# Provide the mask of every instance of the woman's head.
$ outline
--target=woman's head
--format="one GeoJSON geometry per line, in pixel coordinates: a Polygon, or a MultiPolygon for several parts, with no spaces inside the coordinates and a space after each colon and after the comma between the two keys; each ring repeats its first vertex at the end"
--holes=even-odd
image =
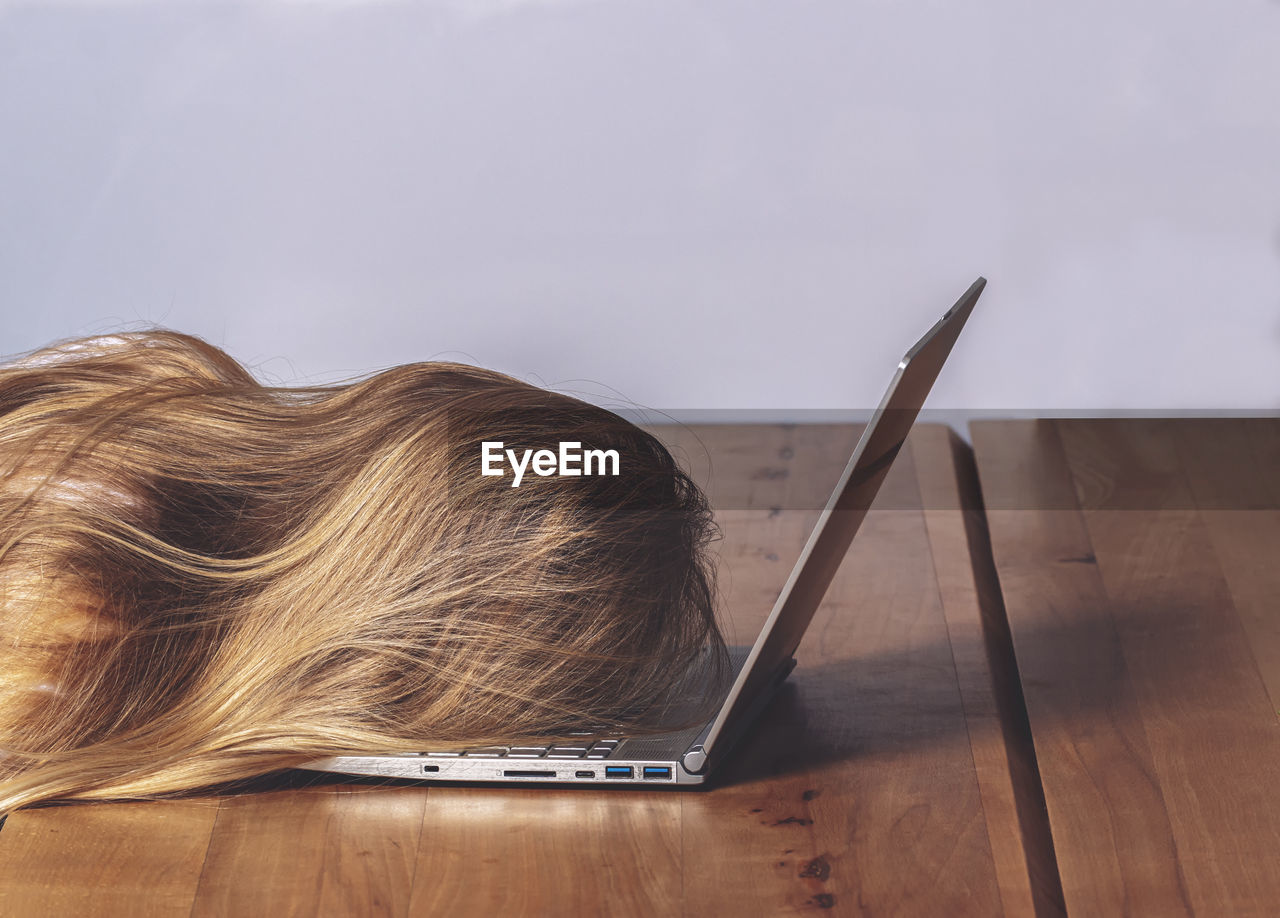
{"type": "Polygon", "coordinates": [[[490,371],[445,362],[401,366],[348,386],[268,389],[221,351],[193,337],[156,330],[74,342],[0,368],[0,633],[9,666],[0,689],[0,811],[44,798],[133,796],[182,790],[296,764],[318,755],[556,735],[593,723],[654,730],[680,675],[702,666],[725,667],[706,548],[715,530],[704,497],[655,438],[613,413],[490,371]],[[563,444],[568,458],[591,450],[614,451],[598,474],[544,474],[563,444]],[[526,462],[518,487],[511,465],[526,462]]]}

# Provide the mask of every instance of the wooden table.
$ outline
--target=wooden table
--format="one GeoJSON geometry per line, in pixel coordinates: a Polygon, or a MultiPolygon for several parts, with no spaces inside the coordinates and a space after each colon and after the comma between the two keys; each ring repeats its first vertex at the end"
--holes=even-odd
{"type": "MultiPolygon", "coordinates": [[[[798,653],[799,667],[726,774],[708,791],[429,786],[289,775],[264,781],[250,793],[148,803],[63,806],[18,811],[0,831],[0,915],[346,915],[773,915],[793,913],[959,915],[1152,914],[1263,914],[1280,899],[1276,870],[1277,689],[1280,685],[1280,582],[1270,563],[1280,545],[1275,472],[1280,443],[1274,422],[1143,424],[1027,421],[974,423],[975,452],[943,425],[917,425],[798,653]]],[[[710,492],[723,528],[721,583],[731,638],[754,637],[861,428],[801,425],[662,429],[710,492]]]]}
{"type": "Polygon", "coordinates": [[[999,577],[1021,675],[1067,908],[1072,915],[1280,915],[1280,515],[1280,421],[1273,419],[1075,419],[974,422],[971,428],[999,577]]]}

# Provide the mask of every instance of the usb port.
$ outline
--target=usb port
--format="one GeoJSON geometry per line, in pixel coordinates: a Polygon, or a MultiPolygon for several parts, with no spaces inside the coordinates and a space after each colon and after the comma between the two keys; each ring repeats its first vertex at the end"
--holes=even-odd
{"type": "Polygon", "coordinates": [[[629,766],[605,766],[605,776],[608,778],[631,778],[633,775],[633,768],[629,766]]]}
{"type": "Polygon", "coordinates": [[[644,766],[642,770],[643,777],[646,779],[670,779],[671,775],[671,768],[667,766],[644,766]]]}
{"type": "Polygon", "coordinates": [[[429,773],[439,773],[439,765],[425,765],[423,768],[424,772],[429,773]]]}
{"type": "Polygon", "coordinates": [[[595,772],[588,770],[580,770],[575,772],[575,777],[580,778],[595,778],[595,772]]]}

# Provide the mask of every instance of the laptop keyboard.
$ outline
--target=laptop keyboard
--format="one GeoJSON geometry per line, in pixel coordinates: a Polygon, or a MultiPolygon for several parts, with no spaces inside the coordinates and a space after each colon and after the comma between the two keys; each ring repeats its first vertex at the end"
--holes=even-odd
{"type": "Polygon", "coordinates": [[[560,759],[604,759],[609,757],[621,742],[619,737],[595,740],[586,739],[580,742],[570,742],[541,746],[487,746],[447,751],[429,751],[421,754],[432,757],[460,758],[489,758],[528,759],[537,758],[560,759]]]}

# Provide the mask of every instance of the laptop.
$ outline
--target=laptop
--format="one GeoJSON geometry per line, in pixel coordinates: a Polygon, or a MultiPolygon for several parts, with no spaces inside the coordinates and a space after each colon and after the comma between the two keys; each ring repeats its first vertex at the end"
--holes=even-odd
{"type": "Polygon", "coordinates": [[[730,759],[733,750],[794,668],[794,653],[987,281],[980,276],[950,309],[903,357],[878,408],[869,421],[753,646],[730,648],[731,675],[720,684],[692,681],[693,691],[715,694],[706,710],[720,700],[718,712],[706,723],[679,731],[630,737],[583,729],[579,740],[545,745],[503,745],[464,749],[440,749],[400,754],[344,755],[312,760],[302,768],[338,773],[447,781],[597,786],[614,784],[671,787],[703,784],[730,759]]]}

